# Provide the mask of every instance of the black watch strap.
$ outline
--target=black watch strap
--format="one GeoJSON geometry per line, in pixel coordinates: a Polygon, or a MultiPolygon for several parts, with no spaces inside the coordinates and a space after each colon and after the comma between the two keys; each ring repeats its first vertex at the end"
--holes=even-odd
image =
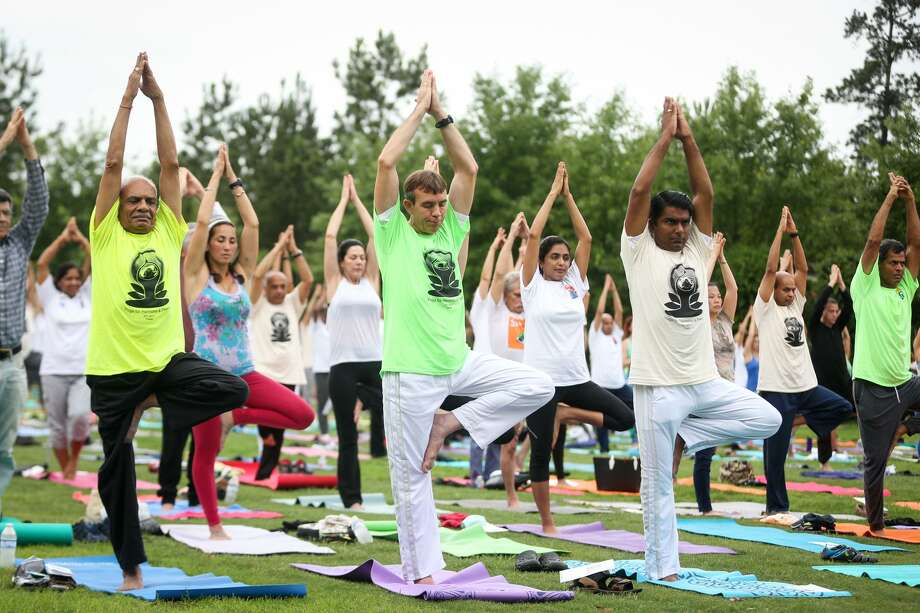
{"type": "Polygon", "coordinates": [[[447,116],[440,120],[435,123],[435,128],[442,129],[455,122],[451,115],[448,114],[447,116]]]}
{"type": "Polygon", "coordinates": [[[229,184],[229,187],[231,190],[237,187],[245,188],[244,182],[240,179],[238,177],[238,179],[234,181],[229,184]]]}

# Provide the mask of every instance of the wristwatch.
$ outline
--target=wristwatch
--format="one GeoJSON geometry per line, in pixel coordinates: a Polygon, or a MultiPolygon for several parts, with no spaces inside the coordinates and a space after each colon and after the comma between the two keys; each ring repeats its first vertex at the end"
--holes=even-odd
{"type": "Polygon", "coordinates": [[[435,128],[442,129],[455,122],[451,115],[448,114],[447,116],[440,120],[435,123],[435,128]]]}
{"type": "Polygon", "coordinates": [[[244,182],[240,179],[238,177],[237,179],[229,184],[229,188],[232,190],[237,187],[245,188],[244,182]]]}

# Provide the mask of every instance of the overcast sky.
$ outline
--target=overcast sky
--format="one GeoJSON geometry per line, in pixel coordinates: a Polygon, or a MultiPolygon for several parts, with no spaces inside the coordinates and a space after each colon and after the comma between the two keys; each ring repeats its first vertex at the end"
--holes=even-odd
{"type": "MultiPolygon", "coordinates": [[[[8,37],[40,55],[45,72],[40,79],[40,123],[73,122],[94,115],[110,125],[137,51],[147,50],[175,125],[201,101],[201,85],[227,75],[240,86],[241,97],[248,102],[264,92],[277,93],[279,80],[300,71],[311,86],[324,133],[331,127],[333,110],[343,107],[344,95],[330,65],[335,58],[344,59],[357,36],[373,39],[378,29],[394,32],[403,51],[414,53],[427,42],[430,63],[450,101],[449,111],[462,123],[475,72],[507,78],[518,64],[541,64],[551,73],[565,73],[572,84],[574,98],[594,109],[620,89],[633,109],[651,120],[665,93],[696,101],[712,94],[728,65],[754,71],[771,99],[799,90],[809,76],[819,92],[836,84],[864,58],[862,45],[842,39],[844,20],[856,7],[870,12],[875,3],[867,0],[835,0],[590,2],[579,0],[428,2],[401,0],[295,4],[273,0],[206,3],[169,0],[154,2],[92,1],[64,3],[36,0],[4,3],[2,27],[8,37]]],[[[128,152],[146,159],[155,149],[150,105],[139,103],[133,113],[128,152]]],[[[841,146],[861,113],[854,107],[824,104],[819,112],[830,141],[841,146]]]]}

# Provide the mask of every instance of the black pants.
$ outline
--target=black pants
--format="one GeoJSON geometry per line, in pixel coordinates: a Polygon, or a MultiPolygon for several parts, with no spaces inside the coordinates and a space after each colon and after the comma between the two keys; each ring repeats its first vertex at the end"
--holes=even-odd
{"type": "MultiPolygon", "coordinates": [[[[256,474],[256,480],[268,479],[279,463],[284,437],[284,429],[258,425],[258,431],[259,435],[262,440],[262,450],[258,468],[256,474]]],[[[285,384],[281,384],[285,387],[294,392],[296,385],[285,384]]]]}
{"type": "Polygon", "coordinates": [[[383,420],[382,383],[380,375],[381,362],[351,362],[335,364],[330,370],[329,391],[336,420],[338,439],[338,455],[337,466],[338,488],[343,504],[346,508],[356,503],[362,503],[360,470],[358,458],[358,433],[354,418],[354,408],[359,395],[365,408],[371,412],[371,445],[373,451],[375,435],[380,437],[376,451],[380,454],[383,443],[383,420]]]}
{"type": "MultiPolygon", "coordinates": [[[[442,403],[441,407],[444,411],[451,412],[475,399],[471,397],[452,395],[448,395],[442,403]]],[[[515,433],[515,427],[512,427],[493,441],[494,444],[503,445],[514,439],[515,433]]],[[[458,431],[462,434],[466,433],[465,429],[458,431]]]]}
{"type": "Polygon", "coordinates": [[[867,517],[871,530],[884,530],[883,499],[885,470],[892,445],[900,423],[907,412],[920,409],[920,377],[913,377],[898,387],[885,387],[860,379],[854,379],[854,394],[857,404],[857,417],[864,453],[864,491],[867,517]]]}
{"type": "Polygon", "coordinates": [[[128,373],[106,376],[87,376],[87,383],[91,389],[91,408],[98,417],[98,429],[103,445],[105,459],[98,472],[99,493],[110,520],[110,537],[116,557],[122,569],[133,572],[146,559],[138,518],[135,460],[132,441],[126,441],[136,406],[154,393],[163,412],[163,429],[186,429],[245,404],[250,389],[243,380],[192,353],[181,353],[174,356],[161,372],[128,373]]]}
{"type": "MultiPolygon", "coordinates": [[[[626,384],[619,388],[604,388],[625,403],[630,409],[634,411],[633,398],[633,391],[630,385],[626,384]]],[[[597,439],[601,452],[605,453],[609,453],[609,430],[605,427],[596,427],[597,439]]]]}
{"type": "Polygon", "coordinates": [[[702,513],[707,513],[712,511],[712,507],[710,494],[711,470],[712,461],[717,447],[711,447],[700,450],[694,454],[694,459],[693,482],[698,509],[702,513]]]}
{"type": "Polygon", "coordinates": [[[314,381],[316,388],[316,397],[317,401],[316,408],[316,413],[319,424],[321,434],[329,434],[328,417],[324,413],[325,406],[329,398],[329,384],[330,372],[313,373],[314,381]]]}
{"type": "Polygon", "coordinates": [[[533,482],[543,482],[549,480],[549,461],[552,449],[552,442],[557,402],[562,402],[573,407],[602,413],[604,427],[617,431],[629,430],[635,423],[633,411],[621,400],[595,383],[590,381],[576,385],[556,387],[554,396],[548,403],[527,417],[527,425],[531,432],[532,443],[529,475],[533,482]]]}
{"type": "Polygon", "coordinates": [[[189,506],[196,506],[198,502],[192,477],[192,465],[194,453],[194,440],[191,436],[191,429],[178,429],[164,428],[162,433],[161,448],[161,454],[158,472],[158,482],[160,487],[157,493],[163,504],[174,504],[176,500],[181,474],[183,455],[186,443],[190,439],[189,455],[187,463],[188,495],[189,506]]]}
{"type": "Polygon", "coordinates": [[[766,488],[766,510],[768,514],[789,511],[789,504],[785,478],[785,464],[791,440],[792,426],[796,414],[803,415],[808,426],[819,436],[827,435],[852,414],[853,407],[848,400],[820,385],[807,391],[794,393],[787,393],[763,391],[760,395],[778,410],[782,418],[782,423],[776,433],[764,441],[763,453],[767,483],[766,488]]]}

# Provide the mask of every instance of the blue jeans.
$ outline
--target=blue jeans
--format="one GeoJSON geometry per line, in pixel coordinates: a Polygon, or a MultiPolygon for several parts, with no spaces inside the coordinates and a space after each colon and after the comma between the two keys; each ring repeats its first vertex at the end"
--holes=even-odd
{"type": "Polygon", "coordinates": [[[1,499],[11,481],[15,467],[13,456],[13,449],[17,434],[19,416],[26,400],[27,380],[25,368],[23,364],[24,354],[21,352],[9,359],[0,360],[0,497],[1,499]]]}
{"type": "MultiPolygon", "coordinates": [[[[628,406],[632,410],[634,410],[633,403],[633,392],[631,387],[627,384],[619,388],[614,389],[608,388],[604,388],[618,398],[628,406]]],[[[605,427],[596,427],[597,438],[601,453],[609,453],[609,429],[605,427]]],[[[636,432],[633,428],[632,432],[636,432]]]]}
{"type": "Polygon", "coordinates": [[[496,470],[500,470],[501,444],[495,443],[490,443],[484,452],[474,441],[470,440],[470,477],[471,481],[475,481],[476,477],[482,475],[484,480],[488,480],[489,476],[496,470]],[[483,467],[483,459],[485,455],[485,462],[483,467]]]}

